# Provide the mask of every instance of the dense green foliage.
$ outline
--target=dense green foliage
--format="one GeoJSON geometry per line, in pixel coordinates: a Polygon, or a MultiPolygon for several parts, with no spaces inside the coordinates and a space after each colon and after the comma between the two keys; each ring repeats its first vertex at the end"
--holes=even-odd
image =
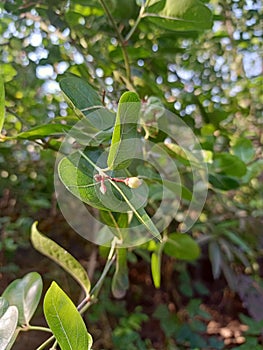
{"type": "Polygon", "coordinates": [[[223,349],[222,338],[203,336],[211,316],[200,305],[209,292],[203,283],[191,279],[189,266],[203,266],[200,259],[209,259],[213,278],[224,277],[230,289],[240,297],[252,318],[242,315],[241,320],[249,326],[246,343],[241,346],[257,346],[263,315],[254,297],[263,292],[259,261],[262,254],[261,230],[263,209],[262,189],[262,130],[263,80],[262,67],[263,33],[260,23],[263,14],[261,1],[141,0],[86,0],[25,2],[8,0],[0,6],[0,150],[1,236],[0,249],[6,265],[0,266],[2,272],[16,272],[16,266],[11,264],[15,252],[22,248],[31,249],[30,240],[35,248],[59,265],[77,281],[85,295],[77,308],[56,281],[52,283],[45,295],[43,309],[49,328],[33,326],[29,323],[38,305],[42,291],[42,278],[35,271],[9,284],[0,300],[0,349],[11,349],[20,331],[36,329],[54,333],[47,342],[40,346],[39,350],[54,344],[52,348],[72,349],[154,349],[153,340],[140,337],[141,326],[151,320],[157,321],[165,339],[157,344],[163,349],[223,349]],[[57,200],[63,214],[76,231],[91,241],[88,245],[100,244],[100,259],[105,259],[105,266],[96,271],[98,279],[96,283],[91,282],[83,266],[65,249],[39,232],[34,220],[47,220],[45,216],[57,211],[57,200]],[[110,300],[110,292],[116,298],[126,298],[133,264],[144,259],[151,270],[152,282],[156,289],[162,288],[162,282],[176,275],[179,282],[175,287],[174,308],[184,308],[184,317],[162,301],[148,314],[135,306],[130,314],[122,303],[110,300]],[[100,325],[104,311],[116,320],[108,344],[91,333],[94,325],[100,325]],[[99,225],[81,225],[78,215],[88,208],[98,219],[99,225]],[[86,313],[87,328],[80,315],[86,313]],[[172,274],[166,268],[172,262],[172,274]],[[54,191],[62,195],[55,200],[54,191]]]}

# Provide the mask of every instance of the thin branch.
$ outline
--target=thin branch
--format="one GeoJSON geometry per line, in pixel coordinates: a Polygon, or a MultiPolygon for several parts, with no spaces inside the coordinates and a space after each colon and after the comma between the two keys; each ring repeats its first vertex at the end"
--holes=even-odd
{"type": "Polygon", "coordinates": [[[125,42],[127,42],[131,37],[134,33],[138,26],[140,22],[143,17],[144,12],[146,7],[146,4],[145,4],[143,5],[142,5],[138,16],[133,26],[130,31],[126,36],[125,38],[125,42]]]}
{"type": "Polygon", "coordinates": [[[55,338],[56,337],[52,336],[49,338],[36,349],[37,350],[44,350],[49,343],[55,339],[55,338]]]}
{"type": "Polygon", "coordinates": [[[113,17],[112,16],[107,4],[105,0],[99,0],[101,4],[113,27],[116,33],[121,49],[123,54],[127,78],[131,83],[131,70],[130,66],[129,59],[126,47],[126,43],[120,32],[118,27],[113,17]]]}

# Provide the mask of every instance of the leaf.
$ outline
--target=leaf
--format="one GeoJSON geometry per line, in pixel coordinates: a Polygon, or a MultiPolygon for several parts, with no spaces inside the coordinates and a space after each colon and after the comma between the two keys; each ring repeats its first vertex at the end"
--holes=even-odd
{"type": "Polygon", "coordinates": [[[248,183],[252,179],[258,177],[263,171],[263,159],[257,159],[259,160],[255,160],[252,164],[247,167],[247,171],[246,175],[242,178],[242,180],[244,183],[248,183]]]}
{"type": "Polygon", "coordinates": [[[142,224],[144,225],[144,229],[145,227],[149,233],[150,232],[153,236],[154,237],[161,241],[161,236],[157,228],[152,221],[144,209],[145,208],[142,208],[136,209],[129,200],[125,194],[116,184],[112,182],[113,185],[118,191],[122,196],[132,211],[135,215],[137,220],[142,224]]]}
{"type": "Polygon", "coordinates": [[[161,244],[157,245],[156,250],[152,253],[151,258],[151,271],[154,284],[155,288],[160,288],[161,282],[161,268],[162,254],[165,244],[163,241],[161,244]]]}
{"type": "Polygon", "coordinates": [[[76,76],[72,76],[61,79],[60,86],[62,90],[65,95],[70,106],[81,119],[83,116],[87,117],[91,124],[99,130],[105,130],[112,127],[114,124],[115,115],[104,107],[100,98],[96,91],[85,81],[80,78],[76,76]]]}
{"type": "Polygon", "coordinates": [[[128,216],[127,213],[114,213],[110,211],[105,211],[101,210],[100,213],[100,218],[103,223],[107,225],[111,232],[120,240],[123,238],[121,233],[122,233],[121,229],[123,228],[127,228],[129,224],[128,220],[128,216]]]}
{"type": "Polygon", "coordinates": [[[13,305],[14,306],[9,306],[6,310],[0,317],[0,349],[2,350],[6,350],[11,348],[9,347],[13,344],[14,340],[14,336],[16,332],[17,325],[18,319],[18,311],[17,307],[13,305]]]}
{"type": "Polygon", "coordinates": [[[177,233],[174,233],[170,234],[165,244],[164,249],[164,253],[170,256],[178,259],[189,260],[194,260],[198,258],[200,254],[200,250],[199,246],[194,239],[192,239],[189,235],[185,234],[177,233]]]}
{"type": "Polygon", "coordinates": [[[239,138],[238,138],[232,147],[233,154],[238,157],[245,163],[252,161],[255,155],[255,150],[251,141],[251,140],[241,137],[239,138]]]}
{"type": "Polygon", "coordinates": [[[128,271],[127,262],[127,249],[123,248],[118,248],[117,250],[117,254],[116,267],[112,282],[112,287],[111,285],[113,296],[116,298],[123,298],[125,295],[129,287],[128,271]]]}
{"type": "Polygon", "coordinates": [[[11,306],[9,307],[8,301],[2,297],[0,297],[0,349],[10,350],[18,335],[20,330],[21,329],[17,327],[18,315],[18,311],[16,306],[11,306]],[[7,315],[5,315],[8,309],[10,309],[8,312],[11,314],[10,319],[10,323],[7,321],[9,321],[7,315]],[[16,327],[12,334],[13,327],[16,327]],[[15,311],[11,311],[11,309],[17,310],[15,311]]]}
{"type": "Polygon", "coordinates": [[[252,255],[253,253],[253,252],[251,248],[243,239],[233,232],[228,230],[224,230],[224,235],[231,241],[241,249],[249,255],[252,255]]]}
{"type": "Polygon", "coordinates": [[[219,174],[214,175],[210,174],[209,175],[209,182],[216,188],[227,191],[228,190],[235,189],[239,187],[240,187],[240,183],[234,178],[227,176],[219,174]]]}
{"type": "Polygon", "coordinates": [[[13,79],[17,74],[17,72],[13,65],[9,63],[2,63],[1,66],[1,73],[3,78],[5,82],[9,82],[9,81],[13,80],[13,79]]]}
{"type": "Polygon", "coordinates": [[[90,350],[92,345],[92,339],[89,333],[88,333],[84,322],[76,307],[70,299],[58,285],[53,281],[45,296],[44,301],[44,313],[48,324],[60,346],[61,350],[90,350]]]}
{"type": "MultiPolygon", "coordinates": [[[[98,197],[101,195],[99,189],[100,183],[95,181],[93,177],[97,172],[95,168],[84,158],[83,158],[79,152],[75,152],[67,157],[62,158],[58,166],[58,173],[60,179],[64,185],[71,193],[82,201],[98,209],[107,210],[107,209],[101,200],[108,196],[107,192],[103,198],[98,197]]],[[[101,154],[102,154],[100,150],[89,150],[85,152],[84,156],[91,160],[97,166],[103,168],[105,167],[106,163],[98,163],[98,159],[101,159],[101,154]]]]}
{"type": "Polygon", "coordinates": [[[213,276],[215,280],[216,279],[219,278],[221,270],[221,260],[222,262],[221,252],[218,243],[215,241],[210,241],[208,246],[209,258],[211,263],[213,276]]]}
{"type": "MultiPolygon", "coordinates": [[[[124,197],[130,199],[130,203],[133,207],[138,209],[146,204],[147,190],[145,185],[135,189],[132,189],[123,184],[119,184],[116,189],[107,178],[105,184],[107,190],[105,194],[100,193],[100,182],[96,182],[94,179],[94,175],[98,173],[98,169],[102,169],[106,167],[106,154],[103,154],[100,149],[96,150],[88,150],[84,152],[76,152],[67,157],[62,158],[58,166],[58,171],[60,179],[65,186],[71,193],[82,201],[98,209],[119,212],[126,212],[131,210],[130,206],[124,198],[124,197]]],[[[126,177],[126,173],[118,173],[118,177],[126,177]]],[[[111,176],[115,176],[114,172],[111,176]]]]}
{"type": "Polygon", "coordinates": [[[90,289],[90,281],[87,274],[85,270],[75,258],[63,248],[56,243],[50,239],[46,237],[37,230],[37,221],[32,225],[31,232],[31,240],[34,247],[37,250],[54,261],[59,265],[66,271],[78,282],[85,292],[88,296],[90,289]]]}
{"type": "Polygon", "coordinates": [[[191,191],[186,187],[183,184],[168,180],[162,178],[159,174],[155,172],[150,168],[144,165],[140,165],[135,169],[137,169],[138,175],[141,176],[145,177],[147,179],[156,181],[161,184],[169,190],[171,191],[178,196],[182,196],[183,199],[191,201],[193,199],[193,195],[191,191]]]}
{"type": "Polygon", "coordinates": [[[0,319],[7,310],[9,306],[9,304],[7,300],[5,298],[1,297],[0,298],[0,319]]]}
{"type": "MultiPolygon", "coordinates": [[[[130,60],[135,60],[151,57],[152,53],[151,51],[146,49],[142,47],[127,47],[127,53],[129,57],[130,60]]],[[[121,62],[123,59],[122,51],[121,51],[120,47],[116,47],[114,50],[109,53],[110,58],[114,60],[116,62],[121,62]]]]}
{"type": "Polygon", "coordinates": [[[33,140],[42,138],[47,137],[56,136],[60,136],[66,134],[71,128],[72,127],[67,125],[61,124],[43,124],[45,125],[38,126],[28,130],[20,133],[14,136],[8,137],[5,138],[8,139],[22,139],[33,140]]]}
{"type": "Polygon", "coordinates": [[[148,4],[146,11],[143,16],[155,24],[161,27],[169,30],[178,31],[202,31],[207,29],[211,29],[212,25],[212,13],[201,1],[197,0],[161,0],[157,1],[155,0],[151,0],[148,4]]]}
{"type": "Polygon", "coordinates": [[[139,118],[139,114],[141,106],[140,100],[137,94],[133,92],[125,92],[121,97],[119,103],[112,138],[111,145],[107,162],[109,169],[116,169],[127,168],[131,162],[131,160],[139,154],[141,145],[139,141],[137,130],[137,123],[139,118]]]}
{"type": "MultiPolygon", "coordinates": [[[[143,208],[146,204],[148,194],[146,185],[143,184],[137,188],[130,188],[122,183],[117,183],[111,180],[105,179],[106,193],[102,194],[99,189],[100,183],[95,181],[93,176],[106,166],[100,149],[95,151],[87,149],[86,153],[75,152],[68,157],[64,157],[60,162],[58,168],[59,176],[62,182],[70,192],[82,201],[98,209],[115,212],[126,213],[132,211],[140,223],[143,224],[144,228],[155,237],[160,239],[160,235],[157,229],[143,208]]],[[[112,177],[116,174],[119,176],[126,174],[122,171],[115,173],[113,172],[112,177]]]]}
{"type": "Polygon", "coordinates": [[[19,315],[18,320],[18,325],[28,325],[38,305],[41,296],[43,285],[41,277],[37,272],[32,272],[25,275],[22,279],[18,279],[9,284],[1,296],[8,301],[9,305],[14,305],[17,307],[19,315]]]}
{"type": "Polygon", "coordinates": [[[0,75],[0,134],[1,132],[4,124],[5,116],[5,96],[4,81],[2,75],[0,75]]]}
{"type": "Polygon", "coordinates": [[[247,169],[245,163],[236,156],[231,154],[225,153],[219,153],[214,155],[214,159],[213,166],[214,171],[221,174],[231,176],[241,177],[246,174],[247,169]]]}

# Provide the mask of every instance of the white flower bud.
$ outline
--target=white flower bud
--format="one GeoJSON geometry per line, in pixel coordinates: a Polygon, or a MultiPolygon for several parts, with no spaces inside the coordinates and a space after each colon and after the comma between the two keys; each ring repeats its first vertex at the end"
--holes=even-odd
{"type": "Polygon", "coordinates": [[[139,187],[139,185],[140,187],[142,183],[142,179],[141,181],[138,177],[129,177],[131,178],[126,178],[124,182],[127,186],[134,189],[139,187]]]}

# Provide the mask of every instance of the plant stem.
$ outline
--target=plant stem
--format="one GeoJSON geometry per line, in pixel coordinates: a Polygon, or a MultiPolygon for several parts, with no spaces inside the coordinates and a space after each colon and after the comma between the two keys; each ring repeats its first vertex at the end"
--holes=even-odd
{"type": "Polygon", "coordinates": [[[52,336],[48,339],[37,348],[36,350],[44,350],[49,343],[56,338],[53,336],[52,336]]]}
{"type": "Polygon", "coordinates": [[[49,328],[40,326],[32,326],[30,325],[25,328],[21,328],[21,331],[27,331],[34,330],[46,332],[52,333],[52,332],[49,328]]]}
{"type": "Polygon", "coordinates": [[[116,189],[121,195],[132,211],[136,216],[141,223],[147,228],[152,235],[160,241],[162,240],[160,238],[156,236],[156,233],[154,233],[147,223],[147,222],[143,220],[143,219],[136,209],[132,204],[124,193],[120,188],[114,181],[110,180],[109,180],[110,182],[116,189]]]}
{"type": "Polygon", "coordinates": [[[91,295],[95,297],[97,296],[100,290],[102,283],[106,276],[110,268],[116,257],[116,254],[114,254],[117,241],[117,238],[115,237],[112,242],[110,251],[103,271],[99,279],[96,284],[93,288],[91,292],[91,295]]]}
{"type": "Polygon", "coordinates": [[[115,31],[121,48],[123,55],[125,65],[126,75],[129,82],[131,82],[131,70],[130,66],[129,59],[126,47],[126,43],[120,32],[118,27],[113,17],[112,16],[107,4],[105,0],[99,0],[101,4],[101,5],[105,11],[105,12],[109,19],[115,31]]]}
{"type": "Polygon", "coordinates": [[[79,304],[78,309],[79,313],[82,314],[91,306],[92,302],[92,300],[95,300],[99,293],[103,282],[112,264],[116,258],[116,254],[114,254],[117,241],[118,241],[116,237],[115,237],[112,242],[110,251],[108,255],[107,261],[105,265],[102,273],[99,279],[96,284],[91,291],[89,296],[88,296],[79,304]]]}
{"type": "Polygon", "coordinates": [[[109,214],[113,222],[115,227],[118,234],[118,239],[121,240],[122,240],[121,232],[117,222],[116,221],[111,211],[110,210],[109,214]]]}
{"type": "Polygon", "coordinates": [[[129,32],[126,36],[125,38],[125,42],[127,42],[131,37],[137,28],[143,16],[146,6],[146,4],[143,4],[141,7],[139,14],[133,26],[129,32]]]}

